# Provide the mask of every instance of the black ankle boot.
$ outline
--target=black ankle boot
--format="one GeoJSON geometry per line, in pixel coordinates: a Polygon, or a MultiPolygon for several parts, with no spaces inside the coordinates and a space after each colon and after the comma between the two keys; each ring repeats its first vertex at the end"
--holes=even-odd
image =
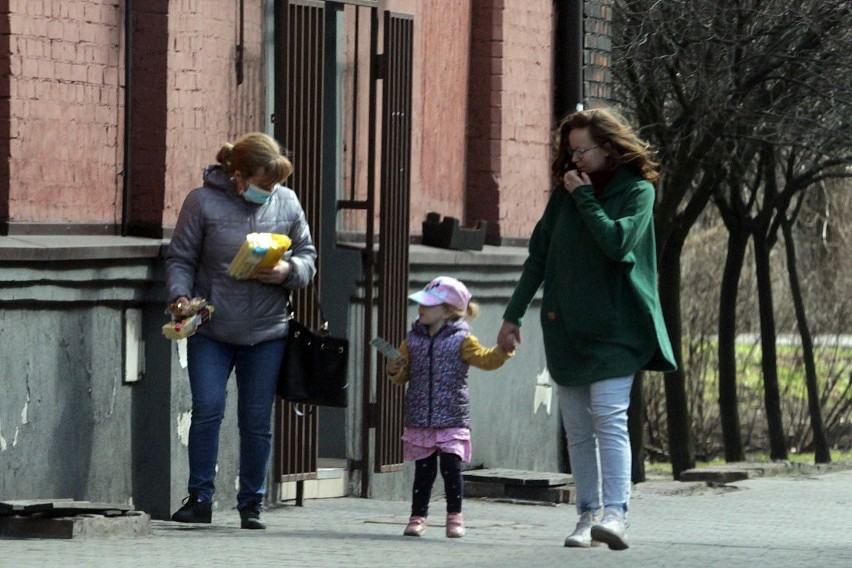
{"type": "Polygon", "coordinates": [[[241,521],[241,529],[266,529],[266,524],[261,517],[261,504],[251,504],[239,510],[241,521]]]}
{"type": "Polygon", "coordinates": [[[212,503],[209,502],[199,501],[197,494],[190,494],[184,501],[184,505],[173,514],[171,518],[173,521],[185,523],[211,523],[212,517],[212,503]]]}

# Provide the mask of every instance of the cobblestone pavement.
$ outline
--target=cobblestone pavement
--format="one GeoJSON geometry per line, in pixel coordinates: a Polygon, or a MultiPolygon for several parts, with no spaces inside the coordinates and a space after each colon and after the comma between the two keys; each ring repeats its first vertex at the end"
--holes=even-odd
{"type": "Polygon", "coordinates": [[[154,520],[152,535],[139,538],[122,537],[63,540],[0,540],[0,566],[19,567],[71,566],[148,567],[230,566],[393,567],[543,567],[576,565],[606,567],[778,567],[787,566],[852,567],[852,470],[816,476],[771,477],[755,479],[680,496],[649,483],[636,486],[630,512],[629,551],[615,552],[603,547],[570,550],[561,545],[577,519],[572,506],[525,505],[468,499],[464,504],[468,536],[453,540],[443,537],[443,502],[432,503],[432,524],[421,539],[401,536],[409,507],[408,503],[348,498],[307,501],[305,507],[284,506],[267,511],[268,531],[240,531],[237,511],[216,512],[210,526],[186,526],[154,520]]]}

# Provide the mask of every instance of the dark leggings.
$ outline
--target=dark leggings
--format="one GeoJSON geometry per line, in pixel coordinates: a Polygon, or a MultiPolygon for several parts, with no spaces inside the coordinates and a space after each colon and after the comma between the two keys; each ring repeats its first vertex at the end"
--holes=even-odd
{"type": "MultiPolygon", "coordinates": [[[[428,457],[415,462],[415,473],[412,496],[412,516],[427,517],[432,488],[437,475],[438,452],[428,457]]],[[[462,509],[463,481],[461,470],[461,457],[451,453],[440,453],[440,460],[441,473],[444,480],[447,506],[447,513],[460,513],[462,509]]]]}

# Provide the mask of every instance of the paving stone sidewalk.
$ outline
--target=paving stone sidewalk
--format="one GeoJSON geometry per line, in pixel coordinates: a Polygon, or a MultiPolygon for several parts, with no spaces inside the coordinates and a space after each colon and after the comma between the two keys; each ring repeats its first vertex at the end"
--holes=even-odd
{"type": "Polygon", "coordinates": [[[216,512],[213,525],[197,527],[155,520],[150,537],[97,538],[66,540],[0,540],[0,567],[216,567],[220,566],[333,567],[545,567],[557,566],[640,567],[754,567],[818,566],[823,568],[852,567],[852,470],[813,476],[802,475],[756,478],[727,485],[680,492],[659,483],[637,484],[630,510],[629,549],[619,553],[605,548],[569,549],[561,545],[577,518],[572,505],[526,505],[470,499],[464,503],[468,535],[455,541],[444,537],[442,502],[433,503],[429,529],[421,539],[401,536],[409,503],[349,498],[306,501],[306,507],[282,506],[264,513],[270,527],[265,531],[240,531],[236,511],[216,512]]]}

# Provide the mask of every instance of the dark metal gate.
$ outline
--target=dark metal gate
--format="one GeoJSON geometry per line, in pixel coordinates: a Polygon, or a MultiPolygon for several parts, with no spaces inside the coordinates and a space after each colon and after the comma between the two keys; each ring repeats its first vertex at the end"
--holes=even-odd
{"type": "MultiPolygon", "coordinates": [[[[291,0],[287,2],[276,2],[275,21],[284,25],[276,25],[275,52],[276,58],[274,132],[276,138],[285,144],[295,167],[290,183],[296,189],[307,218],[317,250],[320,249],[322,234],[314,229],[322,226],[321,211],[322,124],[325,2],[310,0],[291,0]]],[[[317,462],[318,412],[301,412],[295,405],[279,399],[276,408],[275,433],[278,444],[275,461],[275,475],[279,482],[297,481],[297,503],[302,504],[302,481],[317,478],[317,462]]],[[[294,293],[293,303],[297,310],[297,317],[314,329],[318,323],[314,290],[318,291],[320,279],[316,278],[314,287],[294,293]]],[[[322,258],[317,258],[317,269],[322,269],[322,258]]]]}
{"type": "MultiPolygon", "coordinates": [[[[291,0],[275,3],[276,35],[275,136],[289,148],[296,169],[291,182],[301,199],[319,251],[321,239],[335,236],[321,234],[322,191],[323,105],[325,90],[335,88],[323,83],[325,65],[335,55],[325,52],[324,22],[331,10],[346,5],[354,19],[355,56],[351,108],[351,138],[346,146],[352,172],[346,197],[337,201],[337,210],[359,210],[365,213],[365,247],[362,253],[364,281],[364,328],[362,336],[351,344],[363,347],[363,369],[350,369],[354,385],[360,382],[363,404],[359,429],[362,434],[362,455],[352,465],[362,473],[362,496],[368,496],[370,473],[395,471],[402,467],[402,389],[390,387],[384,377],[384,361],[374,369],[369,339],[377,334],[396,344],[402,339],[407,323],[408,264],[413,36],[413,16],[386,12],[379,30],[378,3],[371,0],[342,0],[338,2],[313,0],[291,0]],[[364,66],[369,74],[367,142],[358,135],[358,106],[364,95],[358,92],[358,72],[364,66]],[[369,60],[359,56],[361,14],[369,14],[369,60]],[[365,195],[358,195],[356,167],[366,155],[365,195]],[[381,114],[378,118],[378,83],[382,81],[381,114]],[[375,430],[375,453],[371,459],[371,431],[375,430]],[[384,34],[383,53],[378,53],[379,32],[384,34]],[[374,332],[373,316],[375,309],[379,321],[374,332]],[[376,150],[381,135],[381,152],[376,150]],[[376,180],[380,183],[377,201],[376,180]],[[379,163],[378,181],[376,174],[377,159],[379,163]]],[[[297,481],[297,500],[301,502],[301,481],[317,478],[317,411],[303,416],[291,404],[279,403],[276,414],[276,435],[278,442],[275,475],[280,482],[297,481]]],[[[300,292],[295,299],[298,317],[316,326],[314,289],[300,292]]],[[[324,270],[320,254],[317,271],[324,270]]]]}
{"type": "MultiPolygon", "coordinates": [[[[409,268],[408,243],[410,216],[411,95],[413,59],[413,20],[411,16],[386,12],[384,19],[384,52],[381,59],[384,70],[383,97],[381,190],[381,206],[379,214],[379,283],[378,334],[396,344],[401,340],[407,324],[407,299],[409,268]]],[[[384,378],[384,367],[379,363],[377,371],[377,393],[375,471],[379,473],[400,470],[403,460],[401,440],[403,421],[403,390],[391,385],[384,378]]]]}

